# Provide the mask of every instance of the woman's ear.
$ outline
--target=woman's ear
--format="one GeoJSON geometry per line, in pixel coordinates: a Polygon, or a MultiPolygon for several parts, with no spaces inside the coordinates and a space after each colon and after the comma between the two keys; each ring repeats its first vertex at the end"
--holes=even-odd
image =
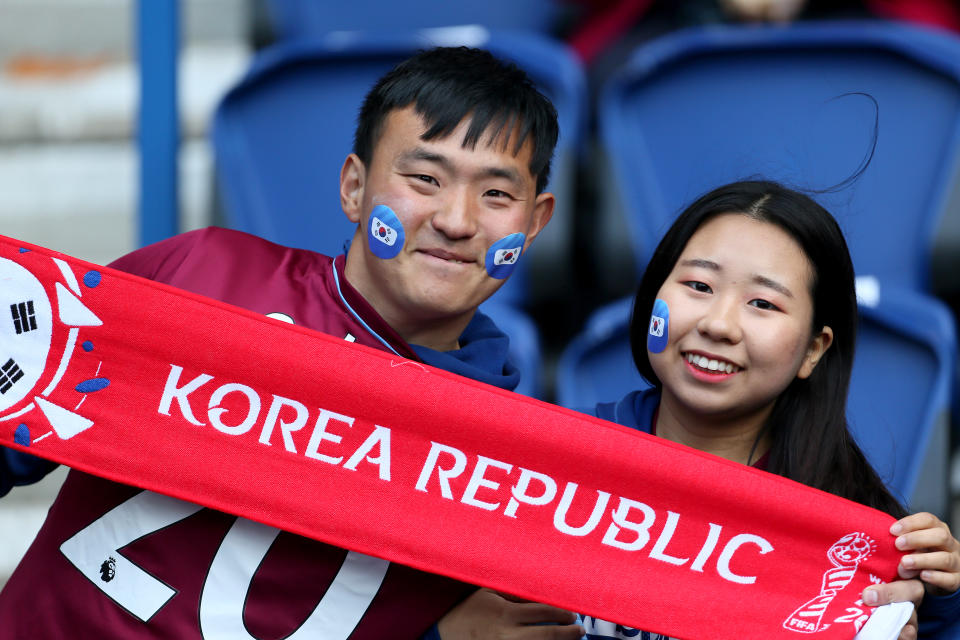
{"type": "Polygon", "coordinates": [[[364,187],[365,183],[365,166],[360,158],[355,154],[351,153],[346,159],[342,167],[340,177],[340,188],[341,206],[345,214],[351,222],[358,223],[361,217],[364,187]]]}
{"type": "Polygon", "coordinates": [[[811,375],[820,359],[831,346],[833,339],[833,330],[828,326],[824,326],[820,332],[812,338],[797,374],[797,378],[806,379],[811,375]]]}

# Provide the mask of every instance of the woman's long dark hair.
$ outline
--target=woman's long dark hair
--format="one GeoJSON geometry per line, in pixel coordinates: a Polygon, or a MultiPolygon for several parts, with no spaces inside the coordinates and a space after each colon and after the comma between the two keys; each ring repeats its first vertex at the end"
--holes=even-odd
{"type": "Polygon", "coordinates": [[[833,341],[808,379],[795,378],[778,398],[764,428],[772,441],[767,467],[769,471],[900,517],[906,512],[886,488],[850,434],[846,418],[846,402],[853,363],[857,324],[857,309],[853,265],[841,229],[829,212],[807,196],[770,181],[745,181],[722,186],[699,198],[677,218],[658,246],[642,278],[635,299],[630,331],[633,357],[640,373],[656,387],[662,386],[651,366],[646,345],[646,335],[655,297],[693,234],[708,220],[722,213],[736,213],[780,227],[798,243],[812,266],[813,332],[827,325],[833,329],[833,341]]]}

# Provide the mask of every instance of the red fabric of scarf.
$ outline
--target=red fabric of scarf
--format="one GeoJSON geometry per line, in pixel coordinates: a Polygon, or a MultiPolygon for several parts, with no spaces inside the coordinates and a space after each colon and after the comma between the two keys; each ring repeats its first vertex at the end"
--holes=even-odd
{"type": "Polygon", "coordinates": [[[868,583],[894,579],[899,555],[888,532],[892,519],[885,514],[775,476],[401,358],[0,236],[0,443],[101,476],[201,504],[353,550],[635,627],[687,638],[718,637],[851,638],[871,612],[857,600],[868,583]]]}

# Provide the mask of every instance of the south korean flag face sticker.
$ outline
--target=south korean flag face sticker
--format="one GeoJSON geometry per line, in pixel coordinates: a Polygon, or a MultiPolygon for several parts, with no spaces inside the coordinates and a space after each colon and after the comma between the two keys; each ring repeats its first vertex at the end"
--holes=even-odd
{"type": "Polygon", "coordinates": [[[511,274],[521,255],[525,242],[525,235],[521,233],[514,233],[494,243],[487,252],[485,260],[485,267],[490,276],[497,279],[505,279],[511,274]]]}
{"type": "Polygon", "coordinates": [[[667,305],[662,299],[656,299],[652,310],[649,327],[647,345],[649,351],[653,353],[660,353],[665,350],[669,337],[669,310],[667,305]]]}
{"type": "Polygon", "coordinates": [[[405,239],[404,228],[396,215],[388,206],[380,204],[374,207],[369,218],[368,229],[368,244],[371,251],[374,255],[382,259],[390,259],[399,254],[403,247],[405,239]]]}

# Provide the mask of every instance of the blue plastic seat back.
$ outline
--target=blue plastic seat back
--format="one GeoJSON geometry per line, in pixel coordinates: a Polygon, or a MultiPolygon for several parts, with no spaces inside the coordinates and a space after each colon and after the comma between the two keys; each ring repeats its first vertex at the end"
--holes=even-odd
{"type": "Polygon", "coordinates": [[[876,274],[884,283],[928,290],[931,242],[957,165],[960,146],[960,38],[942,33],[882,22],[835,22],[763,27],[728,26],[681,31],[641,46],[605,86],[599,114],[603,146],[612,161],[617,187],[625,208],[639,272],[643,270],[654,247],[680,210],[701,194],[723,183],[760,176],[807,189],[827,189],[854,174],[870,151],[878,105],[878,140],[874,156],[862,177],[844,190],[817,196],[844,228],[858,273],[876,274]]]}
{"type": "Polygon", "coordinates": [[[587,410],[602,402],[615,402],[632,390],[646,388],[650,386],[638,373],[633,361],[629,339],[629,320],[634,298],[628,297],[609,304],[593,312],[580,333],[574,337],[563,351],[557,365],[556,376],[556,399],[558,404],[570,408],[587,410]]]}
{"type": "Polygon", "coordinates": [[[848,417],[852,433],[879,474],[900,499],[912,507],[947,514],[948,488],[949,420],[950,404],[956,371],[957,340],[954,319],[949,309],[938,300],[912,291],[887,287],[882,290],[878,305],[862,303],[858,342],[848,402],[848,417]]]}
{"type": "MultiPolygon", "coordinates": [[[[861,305],[860,329],[848,403],[848,417],[852,432],[867,458],[894,493],[910,504],[944,513],[946,498],[946,423],[956,350],[954,321],[945,306],[932,298],[912,292],[887,288],[875,306],[861,305]],[[939,469],[940,473],[924,473],[929,469],[939,469]]],[[[561,357],[557,375],[557,401],[570,408],[589,408],[600,402],[615,402],[632,390],[650,386],[637,374],[630,352],[628,331],[631,299],[623,299],[597,311],[588,321],[584,330],[568,346],[561,357]]]]}
{"type": "Polygon", "coordinates": [[[380,0],[353,0],[349,2],[336,2],[312,0],[270,0],[267,4],[270,17],[279,38],[293,38],[321,35],[331,31],[344,30],[395,31],[469,24],[477,24],[496,29],[519,29],[548,33],[554,28],[562,10],[562,4],[554,0],[487,0],[483,3],[443,0],[406,0],[402,2],[384,2],[380,0]]]}
{"type": "MultiPolygon", "coordinates": [[[[566,194],[583,125],[585,92],[582,67],[563,44],[532,34],[492,33],[478,27],[375,36],[358,32],[334,34],[323,38],[284,43],[264,50],[256,57],[245,78],[224,97],[215,114],[212,137],[219,184],[228,225],[283,244],[336,254],[355,229],[340,209],[339,176],[343,162],[352,149],[352,138],[360,105],[377,78],[419,49],[436,44],[472,44],[521,65],[558,108],[561,132],[549,189],[556,191],[560,202],[573,201],[566,194]]],[[[525,300],[529,278],[525,258],[496,298],[519,305],[525,300]]],[[[552,255],[549,237],[564,238],[568,227],[561,219],[569,216],[558,209],[551,223],[532,248],[533,255],[542,244],[541,255],[552,255]]]]}
{"type": "Polygon", "coordinates": [[[542,365],[541,339],[536,325],[531,318],[522,311],[514,307],[493,302],[488,302],[481,306],[481,310],[492,319],[499,328],[510,337],[508,356],[511,362],[518,368],[520,375],[520,382],[514,391],[527,396],[542,399],[543,392],[541,371],[542,365]]]}

